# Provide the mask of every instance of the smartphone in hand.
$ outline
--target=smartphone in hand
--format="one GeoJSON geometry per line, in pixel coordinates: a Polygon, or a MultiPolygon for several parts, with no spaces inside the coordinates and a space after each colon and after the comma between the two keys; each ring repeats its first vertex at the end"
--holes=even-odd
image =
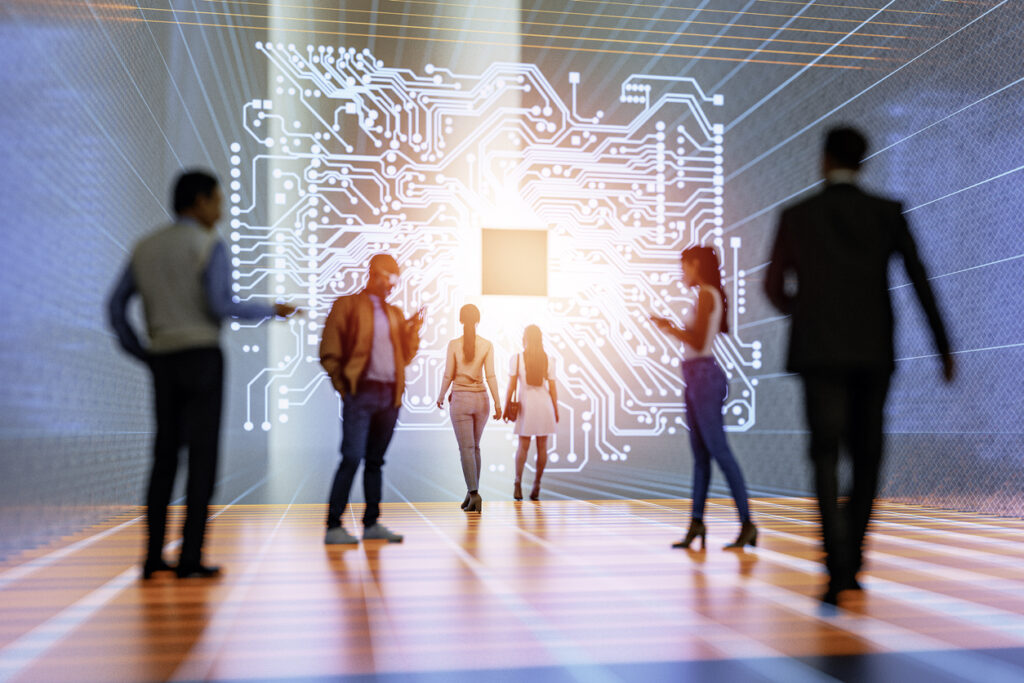
{"type": "Polygon", "coordinates": [[[663,331],[667,331],[673,328],[673,324],[671,321],[664,317],[653,314],[649,314],[648,318],[656,327],[663,331]]]}
{"type": "Polygon", "coordinates": [[[426,313],[426,306],[421,306],[413,316],[408,319],[408,324],[413,328],[417,330],[421,327],[424,321],[426,313]]]}

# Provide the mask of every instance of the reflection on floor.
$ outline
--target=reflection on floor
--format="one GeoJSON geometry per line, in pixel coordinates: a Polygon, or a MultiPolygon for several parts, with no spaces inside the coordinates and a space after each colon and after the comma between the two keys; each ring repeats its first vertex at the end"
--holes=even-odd
{"type": "MultiPolygon", "coordinates": [[[[711,501],[707,551],[671,550],[688,519],[688,502],[675,500],[486,502],[483,515],[462,513],[457,503],[386,503],[382,520],[407,537],[401,546],[369,542],[347,549],[322,546],[322,505],[233,506],[216,510],[207,558],[227,568],[220,580],[138,579],[137,561],[145,530],[137,508],[54,546],[25,553],[0,566],[0,681],[303,680],[531,681],[828,680],[1024,680],[1024,521],[889,504],[880,505],[862,595],[848,594],[841,610],[825,611],[815,598],[822,590],[812,501],[800,498],[753,500],[761,535],[757,549],[722,551],[739,528],[728,501],[711,501]]],[[[357,506],[346,523],[356,529],[357,506]]]]}

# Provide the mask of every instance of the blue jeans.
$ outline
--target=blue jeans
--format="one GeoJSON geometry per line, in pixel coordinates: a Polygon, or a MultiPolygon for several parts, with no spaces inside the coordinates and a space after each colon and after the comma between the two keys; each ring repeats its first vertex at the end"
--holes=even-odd
{"type": "Polygon", "coordinates": [[[724,400],[727,393],[727,381],[724,373],[713,358],[708,357],[685,361],[682,366],[685,385],[685,405],[691,445],[694,457],[692,518],[700,520],[703,516],[711,477],[711,459],[715,460],[725,476],[736,504],[742,522],[749,521],[750,516],[746,489],[743,475],[726,439],[722,412],[724,400]]]}
{"type": "Polygon", "coordinates": [[[366,506],[362,521],[366,528],[375,524],[379,516],[382,493],[382,468],[384,464],[384,455],[392,437],[400,408],[394,405],[394,384],[369,381],[362,381],[359,385],[359,392],[345,397],[343,401],[341,454],[342,459],[334,479],[330,495],[327,522],[328,529],[340,526],[359,463],[364,462],[363,482],[366,506]]]}
{"type": "Polygon", "coordinates": [[[480,441],[485,426],[490,415],[490,403],[487,393],[483,391],[454,391],[450,401],[450,414],[460,452],[462,467],[468,491],[478,491],[481,464],[480,441]]]}

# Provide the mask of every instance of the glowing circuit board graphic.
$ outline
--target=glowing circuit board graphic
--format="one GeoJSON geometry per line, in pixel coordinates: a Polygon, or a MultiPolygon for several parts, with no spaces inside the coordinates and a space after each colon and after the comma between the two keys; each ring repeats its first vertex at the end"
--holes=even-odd
{"type": "MultiPolygon", "coordinates": [[[[711,117],[722,96],[705,94],[693,79],[633,75],[620,84],[598,84],[619,100],[614,116],[577,110],[580,74],[569,73],[566,97],[531,63],[494,63],[478,74],[463,74],[426,64],[420,72],[388,67],[364,49],[256,43],[271,64],[271,94],[244,104],[244,127],[250,138],[232,144],[231,235],[237,296],[248,301],[288,298],[310,313],[288,324],[294,343],[248,384],[249,416],[245,429],[270,429],[304,406],[326,379],[317,361],[320,328],[335,297],[361,289],[369,256],[384,249],[395,255],[405,272],[392,300],[409,314],[423,304],[429,309],[419,355],[407,371],[408,388],[400,421],[401,429],[450,429],[447,415],[435,407],[448,340],[462,333],[456,319],[462,303],[475,302],[484,314],[479,332],[495,341],[499,382],[504,392],[509,360],[519,348],[524,324],[539,324],[558,371],[561,418],[549,469],[580,470],[591,457],[625,462],[640,440],[685,430],[679,347],[647,322],[649,311],[680,319],[693,303],[693,294],[680,285],[679,252],[690,244],[718,245],[731,302],[732,334],[718,336],[714,352],[731,380],[726,409],[727,429],[748,430],[756,420],[756,383],[747,373],[760,367],[760,342],[741,340],[736,322],[745,311],[745,274],[738,270],[740,238],[722,239],[723,130],[711,117]],[[488,297],[480,289],[481,229],[520,228],[548,230],[548,297],[488,297]]],[[[237,323],[232,326],[244,344],[248,327],[237,323]]]]}

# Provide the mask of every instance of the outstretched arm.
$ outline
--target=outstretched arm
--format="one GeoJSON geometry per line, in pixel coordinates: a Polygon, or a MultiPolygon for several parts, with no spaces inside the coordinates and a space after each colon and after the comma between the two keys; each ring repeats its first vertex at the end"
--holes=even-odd
{"type": "Polygon", "coordinates": [[[277,315],[287,316],[296,309],[290,306],[259,303],[234,302],[231,286],[230,268],[226,248],[223,242],[218,241],[213,247],[203,277],[203,282],[206,292],[207,304],[212,314],[219,320],[229,317],[235,317],[248,320],[268,318],[277,315]]]}

